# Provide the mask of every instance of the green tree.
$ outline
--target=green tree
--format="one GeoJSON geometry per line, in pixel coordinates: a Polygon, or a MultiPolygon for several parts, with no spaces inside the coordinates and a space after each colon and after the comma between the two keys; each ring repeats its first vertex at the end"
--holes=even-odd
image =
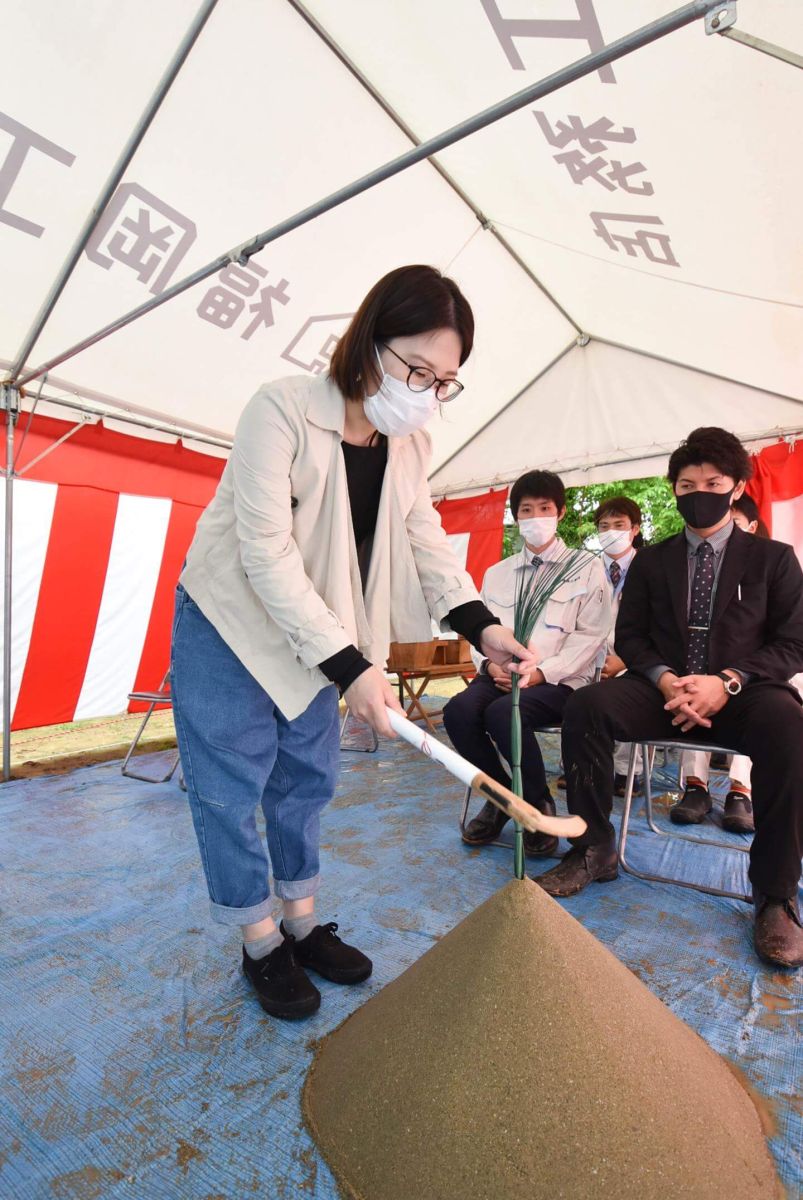
{"type": "MultiPolygon", "coordinates": [[[[683,529],[683,522],[678,512],[670,485],[664,477],[648,477],[639,479],[567,488],[566,499],[566,514],[558,530],[568,546],[576,547],[595,532],[592,516],[598,505],[607,498],[618,495],[624,495],[635,501],[641,509],[643,517],[642,530],[645,541],[651,543],[660,541],[683,529]]],[[[504,529],[503,558],[518,551],[520,543],[517,526],[508,510],[504,529]]]]}

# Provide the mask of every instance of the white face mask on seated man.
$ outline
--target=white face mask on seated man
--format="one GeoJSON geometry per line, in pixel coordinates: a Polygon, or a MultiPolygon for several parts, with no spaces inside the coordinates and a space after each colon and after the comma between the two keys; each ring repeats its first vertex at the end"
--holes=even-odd
{"type": "Polygon", "coordinates": [[[539,547],[544,546],[554,538],[557,530],[558,516],[545,516],[522,519],[518,521],[519,530],[526,543],[532,546],[539,547]]]}
{"type": "Polygon", "coordinates": [[[600,531],[597,536],[602,550],[612,557],[624,553],[632,543],[633,529],[622,530],[611,529],[600,531]]]}

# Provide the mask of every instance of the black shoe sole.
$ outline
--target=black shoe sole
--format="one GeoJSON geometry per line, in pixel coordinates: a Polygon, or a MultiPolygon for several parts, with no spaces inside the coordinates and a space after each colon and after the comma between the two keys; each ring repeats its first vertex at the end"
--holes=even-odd
{"type": "Polygon", "coordinates": [[[320,997],[316,1001],[311,1001],[303,1006],[289,1007],[275,1004],[258,995],[259,1002],[263,1010],[269,1015],[277,1019],[288,1020],[300,1020],[311,1016],[319,1010],[321,1002],[320,997]]]}
{"type": "Polygon", "coordinates": [[[305,971],[312,972],[329,981],[339,984],[354,984],[362,982],[372,976],[373,964],[369,962],[367,970],[364,966],[352,971],[321,968],[310,963],[302,963],[305,971]]]}
{"type": "Polygon", "coordinates": [[[479,839],[471,838],[467,837],[465,832],[461,832],[461,838],[464,844],[474,846],[491,845],[500,835],[504,829],[504,825],[498,832],[479,839]]]}
{"type": "Polygon", "coordinates": [[[699,815],[695,814],[679,813],[673,808],[670,812],[670,819],[674,824],[684,825],[701,824],[712,810],[708,809],[705,813],[699,815]]]}

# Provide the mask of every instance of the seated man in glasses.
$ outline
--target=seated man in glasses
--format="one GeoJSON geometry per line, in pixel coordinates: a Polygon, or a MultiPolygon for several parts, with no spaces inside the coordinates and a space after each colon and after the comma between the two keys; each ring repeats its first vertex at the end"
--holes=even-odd
{"type": "MultiPolygon", "coordinates": [[[[608,633],[611,620],[611,597],[600,561],[590,554],[572,576],[554,589],[537,622],[529,644],[540,653],[540,667],[520,695],[522,730],[522,782],[525,802],[552,816],[556,808],[547,784],[543,761],[534,729],[560,723],[565,705],[575,689],[593,679],[595,663],[608,633]]],[[[532,575],[566,554],[566,545],[557,534],[557,525],[565,513],[565,488],[560,478],[551,472],[538,470],[522,475],[511,488],[510,506],[523,540],[521,552],[494,565],[486,572],[481,595],[487,607],[512,629],[517,580],[523,571],[532,575]]],[[[444,724],[455,749],[470,762],[507,787],[511,776],[499,756],[511,762],[511,674],[475,654],[479,673],[467,688],[449,701],[444,710],[444,724]]],[[[462,840],[471,845],[484,845],[495,840],[506,823],[507,817],[488,801],[465,829],[462,840]]],[[[529,857],[552,855],[558,845],[555,837],[524,832],[524,851],[529,857]]]]}
{"type": "Polygon", "coordinates": [[[572,896],[593,882],[613,881],[617,874],[617,853],[611,815],[614,742],[683,738],[727,746],[752,758],[755,835],[751,846],[749,872],[755,907],[754,944],[759,957],[776,966],[803,966],[803,930],[797,899],[803,846],[803,709],[800,696],[787,681],[803,668],[803,574],[791,545],[747,535],[733,523],[732,508],[753,472],[749,456],[735,435],[719,427],[696,428],[669,458],[668,474],[686,530],[638,553],[628,571],[616,627],[616,645],[628,673],[575,693],[567,706],[561,731],[569,810],[585,818],[588,828],[562,862],[534,880],[553,896],[572,896]]]}

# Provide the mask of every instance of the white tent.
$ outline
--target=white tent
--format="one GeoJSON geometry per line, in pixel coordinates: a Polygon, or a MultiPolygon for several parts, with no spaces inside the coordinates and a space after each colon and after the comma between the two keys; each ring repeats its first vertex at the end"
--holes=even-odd
{"type": "MultiPolygon", "coordinates": [[[[800,204],[803,10],[799,0],[739,0],[696,0],[664,19],[665,0],[411,0],[381,4],[367,0],[204,0],[120,0],[6,0],[0,139],[0,366],[32,395],[65,400],[119,418],[134,416],[162,431],[227,443],[247,398],[265,378],[325,368],[331,348],[364,292],[385,271],[404,262],[431,262],[454,274],[475,308],[478,335],[460,400],[434,423],[433,493],[444,496],[508,481],[528,466],[557,465],[570,483],[660,471],[668,448],[695,423],[722,423],[752,443],[803,430],[800,204]],[[253,238],[378,167],[420,144],[421,161],[279,237],[251,257],[253,238]],[[428,140],[526,87],[532,93],[436,143],[443,151],[430,159],[428,140]],[[90,336],[141,305],[163,303],[99,341],[90,336]]],[[[21,398],[11,386],[1,393],[12,410],[21,398]]]]}
{"type": "MultiPolygon", "coordinates": [[[[454,273],[477,310],[478,336],[459,409],[435,424],[434,488],[441,494],[506,478],[535,461],[591,469],[615,461],[614,474],[633,474],[697,420],[726,423],[742,436],[797,428],[803,418],[799,126],[803,103],[803,74],[784,61],[706,31],[700,18],[455,144],[437,158],[449,180],[425,161],[286,236],[249,261],[204,282],[50,372],[44,393],[80,397],[228,438],[245,401],[262,379],[319,366],[363,292],[385,270],[408,261],[430,261],[454,273]]],[[[663,14],[666,0],[453,0],[397,3],[219,0],[194,43],[28,359],[36,367],[246,239],[410,148],[410,134],[424,140],[663,14]]],[[[4,100],[0,117],[0,250],[3,266],[0,361],[11,363],[128,135],[196,12],[197,0],[119,3],[9,0],[5,7],[4,100]]],[[[797,0],[741,0],[737,28],[798,53],[803,49],[803,8],[797,0]]],[[[736,6],[720,4],[723,29],[736,6]]]]}

